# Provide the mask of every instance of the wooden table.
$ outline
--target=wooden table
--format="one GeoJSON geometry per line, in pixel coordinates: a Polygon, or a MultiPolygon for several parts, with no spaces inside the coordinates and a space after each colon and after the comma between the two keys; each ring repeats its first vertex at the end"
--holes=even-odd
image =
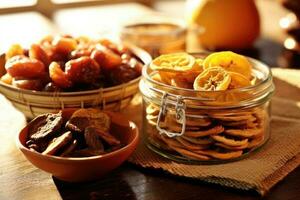
{"type": "MultiPolygon", "coordinates": [[[[102,199],[106,200],[113,199],[138,199],[155,200],[162,199],[166,200],[201,199],[228,199],[232,200],[237,199],[257,199],[260,197],[254,192],[243,192],[200,182],[193,180],[172,176],[161,171],[153,170],[146,170],[132,165],[128,163],[123,164],[122,166],[98,181],[78,184],[71,184],[60,181],[52,177],[48,174],[32,166],[21,154],[16,148],[14,144],[15,135],[25,122],[23,116],[18,112],[0,95],[0,196],[0,200],[14,199],[18,200],[45,199],[102,199]]],[[[245,52],[262,60],[276,67],[276,61],[282,50],[280,43],[283,37],[281,34],[276,34],[265,27],[268,21],[279,18],[286,11],[273,12],[274,18],[269,10],[280,9],[274,2],[267,0],[258,1],[260,10],[262,10],[263,24],[263,38],[257,42],[256,49],[245,52]]],[[[265,198],[274,200],[289,199],[300,199],[300,168],[297,168],[282,181],[275,186],[265,198]]],[[[4,42],[8,39],[11,44],[13,39],[17,39],[24,43],[29,43],[34,40],[37,35],[42,35],[46,33],[55,33],[58,27],[63,26],[62,16],[72,16],[72,11],[65,13],[61,13],[57,16],[56,20],[60,21],[56,27],[43,17],[39,16],[35,20],[35,24],[31,24],[31,28],[42,27],[38,32],[34,32],[34,38],[22,36],[27,41],[22,41],[20,38],[16,37],[15,28],[11,28],[11,36],[8,31],[5,32],[6,38],[0,36],[0,41],[4,42]]],[[[22,17],[14,18],[6,18],[10,16],[5,16],[5,18],[0,17],[0,25],[4,23],[9,24],[5,19],[12,19],[21,24],[25,29],[27,25],[22,22],[22,17]]],[[[136,5],[130,4],[132,12],[140,10],[136,5]]],[[[164,10],[165,4],[158,8],[164,10]]],[[[67,30],[72,31],[72,27],[67,27],[67,30]]],[[[146,8],[143,8],[145,12],[148,12],[146,8]]],[[[276,30],[275,22],[272,22],[276,30]]],[[[174,6],[180,6],[177,4],[172,4],[174,6]]]]}

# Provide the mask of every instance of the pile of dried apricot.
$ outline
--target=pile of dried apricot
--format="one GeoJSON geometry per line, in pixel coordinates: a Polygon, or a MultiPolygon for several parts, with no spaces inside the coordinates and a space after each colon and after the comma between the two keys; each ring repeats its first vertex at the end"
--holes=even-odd
{"type": "Polygon", "coordinates": [[[196,58],[186,53],[178,53],[162,55],[153,60],[150,66],[152,70],[159,71],[153,78],[156,80],[172,86],[203,91],[218,91],[246,87],[255,84],[254,78],[251,75],[252,66],[246,57],[229,51],[224,51],[210,54],[204,59],[196,58]]]}
{"type": "Polygon", "coordinates": [[[1,77],[1,81],[19,88],[31,90],[46,91],[78,91],[96,89],[103,87],[108,87],[124,83],[139,77],[141,73],[142,63],[133,53],[130,49],[120,44],[116,44],[106,39],[95,40],[85,37],[59,36],[55,37],[47,36],[37,43],[31,45],[29,49],[26,49],[17,44],[11,46],[5,55],[5,68],[7,73],[1,77]]]}

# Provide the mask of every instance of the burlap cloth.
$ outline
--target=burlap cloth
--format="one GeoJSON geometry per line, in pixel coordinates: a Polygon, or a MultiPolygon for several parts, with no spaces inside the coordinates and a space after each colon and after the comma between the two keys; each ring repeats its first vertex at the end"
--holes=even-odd
{"type": "MultiPolygon", "coordinates": [[[[128,161],[145,168],[159,169],[175,175],[198,179],[207,182],[244,190],[256,190],[259,194],[263,195],[272,187],[300,164],[300,71],[292,70],[274,69],[273,72],[275,78],[276,92],[272,101],[272,110],[271,137],[267,144],[257,152],[242,160],[224,164],[206,165],[191,165],[174,162],[158,155],[147,148],[143,140],[134,154],[128,161]]],[[[125,110],[126,115],[133,117],[141,129],[141,120],[140,113],[142,113],[141,96],[137,95],[128,109],[125,110]]]]}

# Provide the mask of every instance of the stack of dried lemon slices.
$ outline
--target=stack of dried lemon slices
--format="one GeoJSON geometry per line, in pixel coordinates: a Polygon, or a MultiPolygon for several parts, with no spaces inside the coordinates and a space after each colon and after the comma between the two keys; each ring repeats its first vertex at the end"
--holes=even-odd
{"type": "Polygon", "coordinates": [[[215,91],[246,87],[255,84],[255,80],[251,75],[252,66],[248,60],[244,56],[228,51],[224,52],[212,53],[203,60],[199,58],[196,58],[186,53],[181,53],[167,54],[156,58],[150,65],[151,69],[159,72],[153,78],[158,81],[177,87],[205,91],[215,91]]]}
{"type": "MultiPolygon", "coordinates": [[[[185,101],[186,104],[184,120],[177,113],[177,107],[171,106],[161,109],[163,103],[159,104],[152,99],[147,99],[144,94],[146,129],[149,142],[156,147],[172,154],[180,156],[189,160],[198,160],[202,161],[213,160],[226,160],[238,158],[262,145],[265,142],[268,135],[269,119],[269,97],[263,102],[252,106],[244,107],[237,102],[237,106],[231,107],[222,107],[223,104],[219,102],[215,104],[203,104],[200,109],[193,107],[191,110],[188,105],[189,101],[185,101]],[[212,108],[208,105],[219,105],[212,108]],[[173,135],[168,135],[169,131],[173,135]]],[[[151,77],[154,80],[174,87],[178,87],[178,92],[183,88],[202,94],[209,93],[222,92],[221,96],[232,91],[254,86],[257,84],[257,80],[253,72],[252,65],[246,57],[232,52],[227,51],[223,52],[212,53],[203,59],[197,58],[186,53],[178,53],[163,55],[154,59],[150,65],[151,70],[155,72],[151,77]]],[[[242,99],[244,94],[238,94],[237,100],[242,99]]]]}

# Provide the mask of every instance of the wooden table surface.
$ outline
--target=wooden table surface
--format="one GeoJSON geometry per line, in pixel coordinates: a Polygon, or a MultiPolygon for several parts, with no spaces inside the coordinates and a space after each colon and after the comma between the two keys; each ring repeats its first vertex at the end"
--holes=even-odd
{"type": "MultiPolygon", "coordinates": [[[[20,200],[43,199],[102,199],[106,200],[113,199],[139,199],[152,200],[162,199],[167,200],[182,199],[226,199],[231,200],[240,199],[247,200],[261,198],[254,192],[244,192],[208,184],[193,180],[172,176],[157,170],[146,170],[130,164],[126,163],[98,181],[78,184],[72,184],[60,181],[52,177],[48,174],[32,166],[16,148],[14,142],[17,131],[24,125],[25,121],[23,115],[16,111],[4,97],[0,95],[0,200],[8,200],[13,199],[20,200]]],[[[257,0],[262,15],[263,29],[263,36],[256,44],[256,48],[245,52],[266,62],[272,66],[277,66],[277,60],[282,51],[282,46],[279,44],[283,41],[283,36],[276,25],[278,19],[286,12],[277,5],[275,1],[265,0],[257,0]],[[273,28],[277,29],[277,34],[266,27],[269,23],[273,23],[273,28]],[[273,10],[279,9],[277,13],[273,10]],[[271,11],[274,11],[273,16],[271,11]]],[[[73,15],[70,9],[65,13],[60,13],[54,18],[60,22],[54,25],[46,19],[38,14],[32,13],[21,14],[17,16],[0,16],[0,23],[1,29],[13,21],[20,25],[25,31],[26,35],[20,35],[20,37],[15,37],[17,28],[11,26],[0,35],[0,44],[17,42],[14,39],[23,43],[28,44],[38,37],[48,33],[55,33],[65,25],[63,19],[70,20],[73,15]],[[30,24],[31,30],[38,27],[37,31],[33,32],[25,28],[30,24]],[[35,23],[29,23],[31,18],[35,23]],[[7,19],[13,20],[8,23],[7,19]],[[32,33],[31,38],[29,34],[32,33]]],[[[266,195],[265,199],[277,200],[286,199],[292,200],[300,199],[300,169],[299,167],[279,183],[266,195]]],[[[134,12],[148,12],[149,10],[143,7],[133,4],[123,5],[132,10],[132,17],[134,12]]],[[[159,8],[163,11],[171,7],[162,2],[159,8]]],[[[72,27],[66,27],[66,30],[72,32],[72,27]]],[[[91,7],[95,15],[97,9],[91,7]]],[[[174,7],[182,5],[173,3],[174,7]]],[[[77,25],[73,30],[79,29],[77,25]]],[[[121,12],[120,6],[117,10],[121,12]]],[[[87,9],[85,12],[89,13],[87,9]]]]}

